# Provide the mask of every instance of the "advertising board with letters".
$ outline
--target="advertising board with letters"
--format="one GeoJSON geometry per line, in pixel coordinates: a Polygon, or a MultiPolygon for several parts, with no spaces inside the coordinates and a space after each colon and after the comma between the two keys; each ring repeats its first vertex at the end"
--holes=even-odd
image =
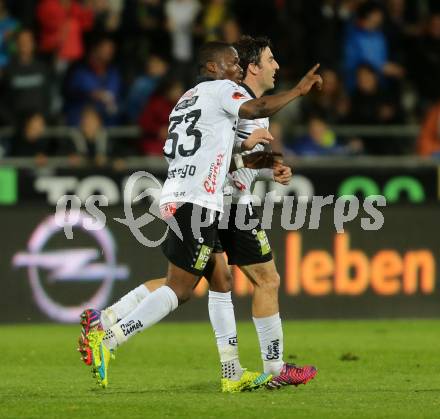
{"type": "MultiPolygon", "coordinates": [[[[343,232],[336,232],[331,207],[322,208],[319,228],[312,228],[306,221],[301,229],[287,230],[281,223],[281,208],[275,207],[272,226],[267,232],[281,278],[280,303],[284,318],[401,317],[425,317],[440,316],[440,293],[438,289],[440,254],[440,207],[438,203],[438,170],[434,166],[410,170],[394,168],[377,172],[344,167],[338,170],[305,169],[297,173],[288,189],[276,193],[311,197],[318,195],[385,195],[388,205],[381,209],[384,219],[383,227],[372,232],[361,228],[360,216],[347,223],[343,232]]],[[[0,168],[0,265],[2,269],[0,304],[0,322],[53,321],[74,322],[82,309],[87,306],[104,307],[143,281],[164,276],[166,261],[159,247],[147,247],[139,243],[125,224],[117,221],[123,214],[125,185],[132,172],[57,170],[47,173],[0,168]],[[108,205],[101,208],[108,223],[97,231],[93,229],[94,221],[83,207],[75,224],[71,224],[72,238],[68,239],[54,218],[57,201],[65,194],[77,195],[83,203],[94,193],[107,196],[108,205]]],[[[234,301],[238,318],[250,319],[250,297],[252,288],[242,273],[234,267],[234,301]]],[[[195,301],[183,307],[173,319],[207,319],[206,281],[202,280],[195,292],[195,301]]],[[[142,234],[154,241],[161,237],[165,230],[164,223],[152,216],[142,229],[142,234]]],[[[255,192],[262,197],[275,187],[270,182],[257,185],[255,192]]],[[[141,202],[133,206],[133,215],[140,217],[148,207],[141,202]]],[[[133,195],[137,195],[152,185],[145,180],[136,186],[133,195]]],[[[162,182],[166,173],[159,171],[154,174],[162,182]]]]}

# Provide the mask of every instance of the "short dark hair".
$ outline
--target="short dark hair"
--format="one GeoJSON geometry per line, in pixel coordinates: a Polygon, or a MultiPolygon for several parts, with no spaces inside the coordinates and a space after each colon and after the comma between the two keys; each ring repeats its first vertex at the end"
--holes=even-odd
{"type": "Polygon", "coordinates": [[[198,66],[199,72],[204,68],[205,68],[207,63],[211,61],[217,61],[218,56],[223,53],[227,50],[231,48],[231,45],[225,42],[217,41],[210,41],[212,42],[207,42],[200,47],[198,55],[198,66]]]}
{"type": "Polygon", "coordinates": [[[267,48],[272,48],[271,41],[266,37],[260,37],[254,38],[250,36],[246,35],[242,36],[238,42],[233,45],[237,50],[239,56],[240,62],[240,66],[242,67],[245,77],[247,72],[249,64],[259,64],[261,60],[261,55],[263,51],[267,48]]]}

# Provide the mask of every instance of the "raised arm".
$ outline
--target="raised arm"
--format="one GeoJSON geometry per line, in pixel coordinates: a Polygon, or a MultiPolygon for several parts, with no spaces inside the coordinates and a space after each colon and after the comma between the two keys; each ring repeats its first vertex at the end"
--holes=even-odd
{"type": "Polygon", "coordinates": [[[315,73],[321,64],[316,64],[300,81],[295,87],[290,90],[273,95],[250,100],[241,105],[239,111],[239,117],[246,119],[256,119],[266,117],[270,117],[296,98],[306,95],[315,84],[319,90],[320,89],[323,81],[320,75],[315,73]]]}

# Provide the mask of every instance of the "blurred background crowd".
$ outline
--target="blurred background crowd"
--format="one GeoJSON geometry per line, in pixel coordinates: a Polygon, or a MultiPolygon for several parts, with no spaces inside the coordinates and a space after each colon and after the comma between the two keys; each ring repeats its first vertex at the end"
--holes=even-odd
{"type": "Polygon", "coordinates": [[[320,62],[325,87],[288,107],[272,122],[273,132],[284,152],[300,156],[373,155],[419,154],[425,156],[440,156],[440,1],[430,0],[162,0],[0,0],[0,157],[33,156],[43,166],[49,156],[68,156],[72,166],[90,162],[102,166],[115,157],[147,155],[161,155],[168,126],[168,116],[177,99],[194,82],[196,73],[195,58],[199,44],[209,40],[237,41],[241,34],[266,35],[272,40],[274,54],[281,67],[277,77],[277,89],[290,88],[315,62],[320,62]],[[397,125],[402,130],[418,127],[413,140],[407,141],[400,135],[389,135],[397,125]],[[342,127],[363,126],[362,135],[342,127]],[[115,128],[131,127],[116,134],[115,128]]]}

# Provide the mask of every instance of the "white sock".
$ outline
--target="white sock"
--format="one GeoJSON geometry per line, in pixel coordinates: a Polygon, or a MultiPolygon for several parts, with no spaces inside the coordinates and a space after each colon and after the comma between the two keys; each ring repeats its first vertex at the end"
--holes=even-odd
{"type": "Polygon", "coordinates": [[[224,293],[209,291],[209,301],[208,305],[210,321],[214,330],[222,368],[222,378],[226,378],[234,380],[239,380],[244,372],[239,361],[237,334],[234,310],[231,297],[231,292],[224,293]]]}
{"type": "Polygon", "coordinates": [[[110,349],[114,349],[136,334],[146,329],[155,324],[177,308],[178,304],[178,298],[172,289],[167,286],[162,286],[144,298],[132,312],[106,331],[106,335],[104,339],[105,345],[110,349]]]}
{"type": "Polygon", "coordinates": [[[260,345],[262,360],[263,360],[264,372],[275,375],[279,375],[284,364],[283,357],[283,334],[281,320],[278,312],[272,316],[261,318],[253,318],[254,323],[256,328],[260,345]]]}
{"type": "Polygon", "coordinates": [[[140,302],[150,294],[150,292],[146,286],[142,284],[125,295],[119,300],[114,304],[101,312],[101,322],[104,329],[107,329],[114,325],[121,319],[127,316],[130,312],[134,310],[140,302]]]}

